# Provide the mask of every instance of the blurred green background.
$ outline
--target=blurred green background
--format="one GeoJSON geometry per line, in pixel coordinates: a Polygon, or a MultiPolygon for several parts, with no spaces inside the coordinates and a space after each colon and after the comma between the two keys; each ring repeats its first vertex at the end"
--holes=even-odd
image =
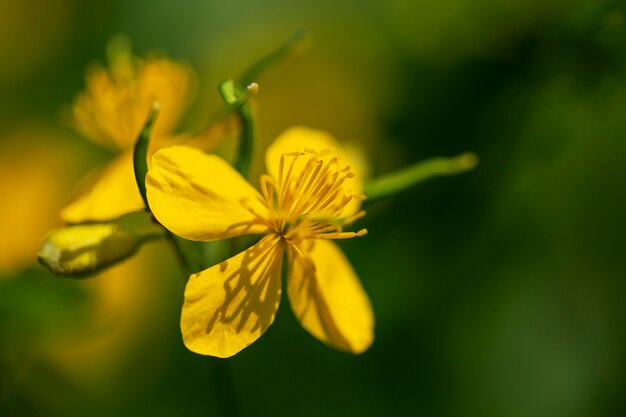
{"type": "Polygon", "coordinates": [[[267,416],[626,416],[626,324],[626,6],[623,1],[511,0],[285,1],[160,1],[0,0],[0,416],[267,416]],[[223,79],[235,76],[298,29],[307,29],[314,43],[305,55],[262,78],[257,102],[258,152],[255,169],[261,171],[263,149],[281,130],[297,124],[328,130],[345,143],[360,147],[368,155],[373,175],[386,173],[431,156],[451,156],[471,149],[479,154],[481,163],[473,173],[426,182],[403,195],[368,206],[367,237],[342,243],[373,303],[377,319],[375,344],[365,353],[355,357],[328,349],[301,329],[284,298],[275,323],[259,341],[226,362],[196,355],[184,349],[178,324],[184,281],[167,247],[159,242],[144,247],[140,256],[89,281],[72,281],[54,277],[33,261],[44,232],[58,224],[57,213],[73,194],[80,177],[111,157],[61,124],[64,112],[83,85],[86,65],[103,60],[106,42],[116,33],[127,33],[139,55],[156,48],[192,64],[199,74],[200,93],[185,126],[198,126],[222,107],[215,86],[223,79]]]}

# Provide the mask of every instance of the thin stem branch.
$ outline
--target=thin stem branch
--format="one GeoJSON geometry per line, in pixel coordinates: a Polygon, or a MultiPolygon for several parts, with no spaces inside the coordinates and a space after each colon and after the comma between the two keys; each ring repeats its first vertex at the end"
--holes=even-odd
{"type": "Polygon", "coordinates": [[[456,175],[473,169],[478,164],[478,158],[475,153],[468,152],[451,158],[438,157],[419,162],[408,167],[372,180],[365,185],[364,193],[368,198],[366,202],[372,202],[392,195],[401,192],[422,182],[435,177],[442,176],[456,175]]]}
{"type": "Polygon", "coordinates": [[[174,234],[168,230],[164,228],[166,231],[165,236],[170,245],[179,264],[186,278],[190,276],[192,272],[188,261],[174,234]]]}
{"type": "Polygon", "coordinates": [[[238,148],[237,156],[234,162],[234,166],[241,175],[246,178],[248,177],[253,152],[254,138],[254,133],[253,120],[250,105],[247,103],[237,109],[237,115],[241,124],[241,129],[240,140],[238,148]]]}

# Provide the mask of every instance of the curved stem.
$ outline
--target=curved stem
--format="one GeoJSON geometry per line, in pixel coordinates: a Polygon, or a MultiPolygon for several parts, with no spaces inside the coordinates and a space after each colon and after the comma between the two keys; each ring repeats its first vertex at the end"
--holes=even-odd
{"type": "Polygon", "coordinates": [[[178,263],[187,279],[190,276],[192,272],[188,261],[174,234],[168,230],[164,228],[166,233],[165,232],[165,237],[170,244],[178,263]]]}
{"type": "Polygon", "coordinates": [[[298,30],[291,35],[285,42],[276,49],[263,57],[245,71],[239,79],[242,85],[246,85],[259,80],[264,73],[277,64],[299,54],[307,47],[309,41],[306,30],[298,30]]]}
{"type": "Polygon", "coordinates": [[[246,103],[237,109],[237,115],[241,124],[241,132],[237,155],[234,164],[235,169],[244,177],[247,178],[249,173],[250,165],[253,153],[254,137],[253,122],[250,105],[246,103]]]}
{"type": "Polygon", "coordinates": [[[214,358],[213,364],[215,379],[218,381],[217,388],[218,405],[222,416],[235,417],[239,415],[237,400],[233,387],[234,383],[229,364],[226,359],[214,358]]]}
{"type": "Polygon", "coordinates": [[[134,172],[136,183],[146,208],[149,208],[146,191],[145,179],[148,169],[147,157],[149,144],[153,126],[160,109],[160,102],[154,102],[146,122],[143,127],[135,144],[133,155],[134,172]]]}
{"type": "Polygon", "coordinates": [[[429,179],[440,176],[445,176],[459,174],[473,169],[478,163],[478,156],[472,152],[468,152],[451,158],[438,157],[419,162],[413,165],[370,181],[365,186],[364,194],[369,198],[365,202],[375,201],[403,191],[417,184],[429,179]]]}

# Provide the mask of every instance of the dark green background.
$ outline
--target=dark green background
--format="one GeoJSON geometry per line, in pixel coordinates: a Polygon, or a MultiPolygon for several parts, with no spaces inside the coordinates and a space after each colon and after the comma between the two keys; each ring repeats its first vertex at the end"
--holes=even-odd
{"type": "MultiPolygon", "coordinates": [[[[294,319],[285,297],[273,327],[257,342],[227,362],[199,356],[185,350],[177,327],[184,283],[168,254],[163,273],[150,272],[162,295],[149,301],[161,309],[146,334],[133,340],[116,371],[87,381],[73,379],[32,351],[42,339],[80,329],[89,316],[89,301],[80,283],[54,278],[37,265],[0,282],[0,414],[8,416],[219,416],[226,406],[232,415],[267,416],[624,416],[626,312],[626,7],[622,1],[503,0],[307,1],[119,1],[27,0],[19,8],[10,1],[0,1],[0,15],[13,16],[0,44],[0,136],[31,122],[59,125],[59,113],[84,85],[83,70],[93,60],[103,60],[106,41],[119,31],[130,36],[138,54],[157,48],[190,62],[199,73],[200,94],[185,126],[197,126],[221,107],[215,87],[220,80],[235,76],[298,29],[307,29],[313,42],[308,54],[260,80],[257,117],[259,132],[257,172],[261,170],[262,150],[278,132],[296,123],[324,129],[365,149],[374,174],[385,173],[431,156],[451,156],[471,149],[480,156],[480,166],[469,174],[430,181],[392,199],[370,205],[361,226],[369,228],[367,237],[342,242],[372,301],[376,314],[376,342],[364,355],[352,356],[331,350],[308,335],[294,319]]],[[[109,156],[68,130],[90,160],[104,161],[109,156]]]]}

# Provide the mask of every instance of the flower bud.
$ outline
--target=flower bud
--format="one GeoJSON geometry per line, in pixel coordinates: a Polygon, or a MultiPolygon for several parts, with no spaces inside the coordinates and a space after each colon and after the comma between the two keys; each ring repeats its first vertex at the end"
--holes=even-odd
{"type": "Polygon", "coordinates": [[[95,272],[117,263],[134,254],[143,241],[139,236],[114,223],[107,223],[103,224],[87,224],[71,226],[59,229],[52,232],[47,236],[38,254],[38,259],[40,263],[56,274],[63,275],[83,275],[95,272]]]}

